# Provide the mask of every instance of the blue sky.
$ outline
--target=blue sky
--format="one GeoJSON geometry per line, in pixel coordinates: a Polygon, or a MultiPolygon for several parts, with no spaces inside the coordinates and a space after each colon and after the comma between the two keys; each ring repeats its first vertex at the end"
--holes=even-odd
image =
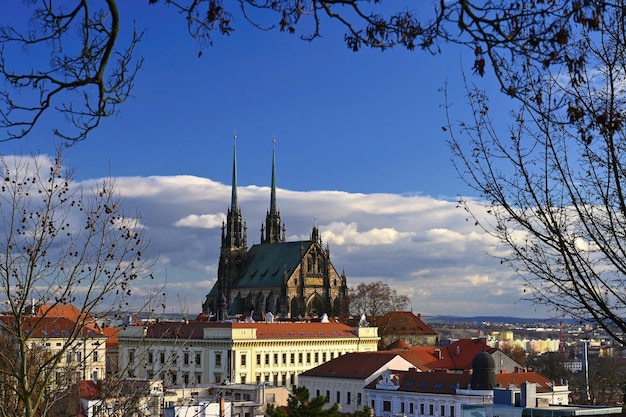
{"type": "MultiPolygon", "coordinates": [[[[131,98],[83,142],[68,150],[68,164],[76,169],[76,180],[89,185],[93,179],[113,175],[128,203],[138,208],[152,240],[153,256],[158,256],[157,275],[167,276],[171,309],[182,303],[196,313],[215,279],[219,246],[219,227],[229,203],[234,133],[237,137],[239,198],[249,229],[249,243],[258,242],[258,231],[269,203],[272,140],[276,139],[278,202],[289,240],[307,238],[314,221],[319,225],[323,240],[329,244],[335,268],[346,271],[349,286],[379,280],[388,281],[393,288],[410,295],[415,313],[429,314],[546,316],[520,300],[521,282],[486,253],[501,250],[456,208],[457,195],[472,196],[453,168],[446,133],[440,128],[445,122],[442,88],[448,84],[456,118],[465,118],[461,66],[472,81],[489,88],[489,77],[481,79],[471,75],[472,52],[446,45],[442,55],[400,50],[350,52],[343,43],[343,29],[332,24],[322,28],[324,37],[308,43],[286,33],[258,31],[241,19],[235,21],[236,32],[227,37],[215,35],[213,47],[203,48],[187,34],[184,18],[163,5],[148,6],[146,2],[119,2],[126,29],[135,21],[137,28],[147,30],[137,52],[146,57],[131,98]]],[[[59,121],[50,116],[27,139],[0,144],[3,153],[53,152],[54,141],[49,129],[59,121]]],[[[15,5],[0,21],[24,19],[15,5]]],[[[496,107],[507,107],[507,102],[494,95],[496,107]]],[[[22,54],[25,63],[42,58],[22,54]]]]}

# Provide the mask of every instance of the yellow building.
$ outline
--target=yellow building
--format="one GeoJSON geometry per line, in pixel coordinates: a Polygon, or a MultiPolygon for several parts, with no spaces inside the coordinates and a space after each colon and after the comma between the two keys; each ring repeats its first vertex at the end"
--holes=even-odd
{"type": "Polygon", "coordinates": [[[163,379],[166,385],[194,385],[212,383],[258,384],[290,387],[298,382],[298,374],[346,353],[376,351],[379,339],[376,327],[351,327],[337,322],[218,322],[193,321],[189,322],[161,322],[129,327],[119,330],[119,357],[120,369],[125,376],[143,379],[163,379]]]}

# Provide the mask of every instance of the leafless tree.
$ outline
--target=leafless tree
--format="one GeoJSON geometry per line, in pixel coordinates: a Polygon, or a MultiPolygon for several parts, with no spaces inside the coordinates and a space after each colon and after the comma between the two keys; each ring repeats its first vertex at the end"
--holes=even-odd
{"type": "Polygon", "coordinates": [[[148,243],[138,215],[128,215],[113,183],[107,180],[97,183],[91,188],[80,187],[72,182],[71,171],[62,166],[61,154],[54,161],[44,157],[8,157],[0,159],[0,237],[0,295],[3,304],[0,319],[0,335],[5,342],[0,357],[0,395],[19,412],[15,414],[3,406],[0,415],[45,416],[52,406],[53,392],[61,392],[70,385],[70,379],[59,379],[60,375],[77,375],[75,371],[83,370],[78,379],[89,379],[91,375],[84,375],[84,363],[95,354],[87,342],[99,331],[94,314],[112,315],[129,308],[135,282],[151,277],[149,269],[153,262],[144,256],[148,243]],[[76,312],[71,326],[58,330],[53,324],[65,318],[56,317],[54,310],[72,305],[76,312]]]}
{"type": "Polygon", "coordinates": [[[402,311],[407,309],[410,305],[410,301],[409,297],[403,294],[399,294],[396,290],[391,288],[388,284],[381,281],[377,281],[369,284],[361,283],[356,286],[349,289],[349,296],[350,310],[351,314],[357,315],[364,314],[368,317],[376,319],[392,311],[402,311]]]}
{"type": "MultiPolygon", "coordinates": [[[[323,34],[323,27],[336,23],[345,28],[344,42],[350,50],[357,51],[364,47],[383,49],[395,47],[439,53],[449,43],[463,44],[475,52],[473,70],[482,76],[491,66],[507,95],[523,100],[531,98],[525,84],[530,77],[566,63],[574,75],[586,67],[585,50],[579,47],[587,31],[598,29],[608,13],[621,5],[598,0],[512,2],[503,0],[472,1],[467,0],[408,3],[386,0],[241,0],[230,2],[219,0],[147,0],[151,4],[164,5],[171,8],[174,16],[184,16],[190,35],[204,45],[212,44],[215,33],[229,35],[242,21],[263,30],[278,30],[298,35],[305,40],[313,40],[323,34]]],[[[120,104],[128,98],[143,60],[135,52],[144,32],[133,29],[131,39],[120,46],[120,33],[125,33],[116,0],[77,0],[58,2],[51,0],[30,0],[27,4],[32,13],[28,26],[15,26],[16,15],[9,23],[0,22],[0,74],[8,87],[0,92],[0,139],[18,139],[27,136],[45,113],[54,110],[65,116],[70,122],[64,130],[54,129],[55,135],[70,141],[82,140],[106,117],[116,113],[120,104]],[[32,66],[20,67],[13,58],[26,51],[33,57],[51,57],[45,65],[41,59],[33,60],[32,66]]]]}
{"type": "Polygon", "coordinates": [[[573,55],[583,54],[579,60],[569,59],[561,66],[542,72],[532,70],[519,82],[526,87],[525,95],[534,99],[523,102],[510,118],[507,126],[500,120],[494,121],[487,94],[469,86],[468,90],[473,119],[457,123],[449,119],[450,141],[459,173],[482,198],[484,203],[468,200],[460,202],[475,223],[497,238],[502,245],[497,254],[502,263],[510,265],[526,282],[525,291],[529,299],[552,308],[557,315],[593,320],[621,343],[626,342],[626,193],[626,138],[622,125],[626,103],[626,32],[623,2],[617,2],[580,36],[573,55]]]}

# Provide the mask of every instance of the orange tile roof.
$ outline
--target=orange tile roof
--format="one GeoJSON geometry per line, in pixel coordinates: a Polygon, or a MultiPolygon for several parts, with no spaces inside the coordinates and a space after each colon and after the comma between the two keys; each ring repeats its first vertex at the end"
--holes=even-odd
{"type": "Polygon", "coordinates": [[[83,320],[83,324],[95,331],[99,331],[99,327],[89,312],[83,311],[71,304],[57,304],[53,305],[43,305],[38,307],[36,315],[42,317],[64,317],[76,322],[76,321],[83,320]]]}
{"type": "MultiPolygon", "coordinates": [[[[65,338],[80,332],[80,337],[92,337],[103,336],[101,332],[88,327],[83,327],[77,326],[76,322],[65,317],[51,317],[29,316],[23,318],[23,326],[25,333],[31,337],[42,338],[65,338]]],[[[15,322],[15,316],[0,316],[0,320],[8,327],[12,327],[15,322]]]]}
{"type": "Polygon", "coordinates": [[[107,341],[106,342],[106,347],[109,348],[113,348],[119,346],[118,336],[119,334],[119,330],[121,330],[117,327],[105,327],[101,330],[103,334],[108,337],[107,341]]]}

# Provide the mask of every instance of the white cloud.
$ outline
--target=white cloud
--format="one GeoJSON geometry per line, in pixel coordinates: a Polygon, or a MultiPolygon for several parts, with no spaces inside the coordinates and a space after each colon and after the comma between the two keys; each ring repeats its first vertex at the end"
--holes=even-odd
{"type": "Polygon", "coordinates": [[[209,229],[214,228],[221,227],[222,223],[226,219],[226,215],[222,213],[218,214],[210,214],[200,215],[192,214],[185,217],[175,222],[174,225],[178,227],[196,227],[209,229]]]}
{"type": "Polygon", "coordinates": [[[374,228],[361,232],[358,231],[358,227],[356,223],[332,222],[325,227],[321,233],[322,239],[332,244],[343,245],[371,246],[374,245],[389,245],[398,242],[399,240],[413,236],[412,232],[400,232],[393,228],[388,227],[380,228],[374,228]]]}

